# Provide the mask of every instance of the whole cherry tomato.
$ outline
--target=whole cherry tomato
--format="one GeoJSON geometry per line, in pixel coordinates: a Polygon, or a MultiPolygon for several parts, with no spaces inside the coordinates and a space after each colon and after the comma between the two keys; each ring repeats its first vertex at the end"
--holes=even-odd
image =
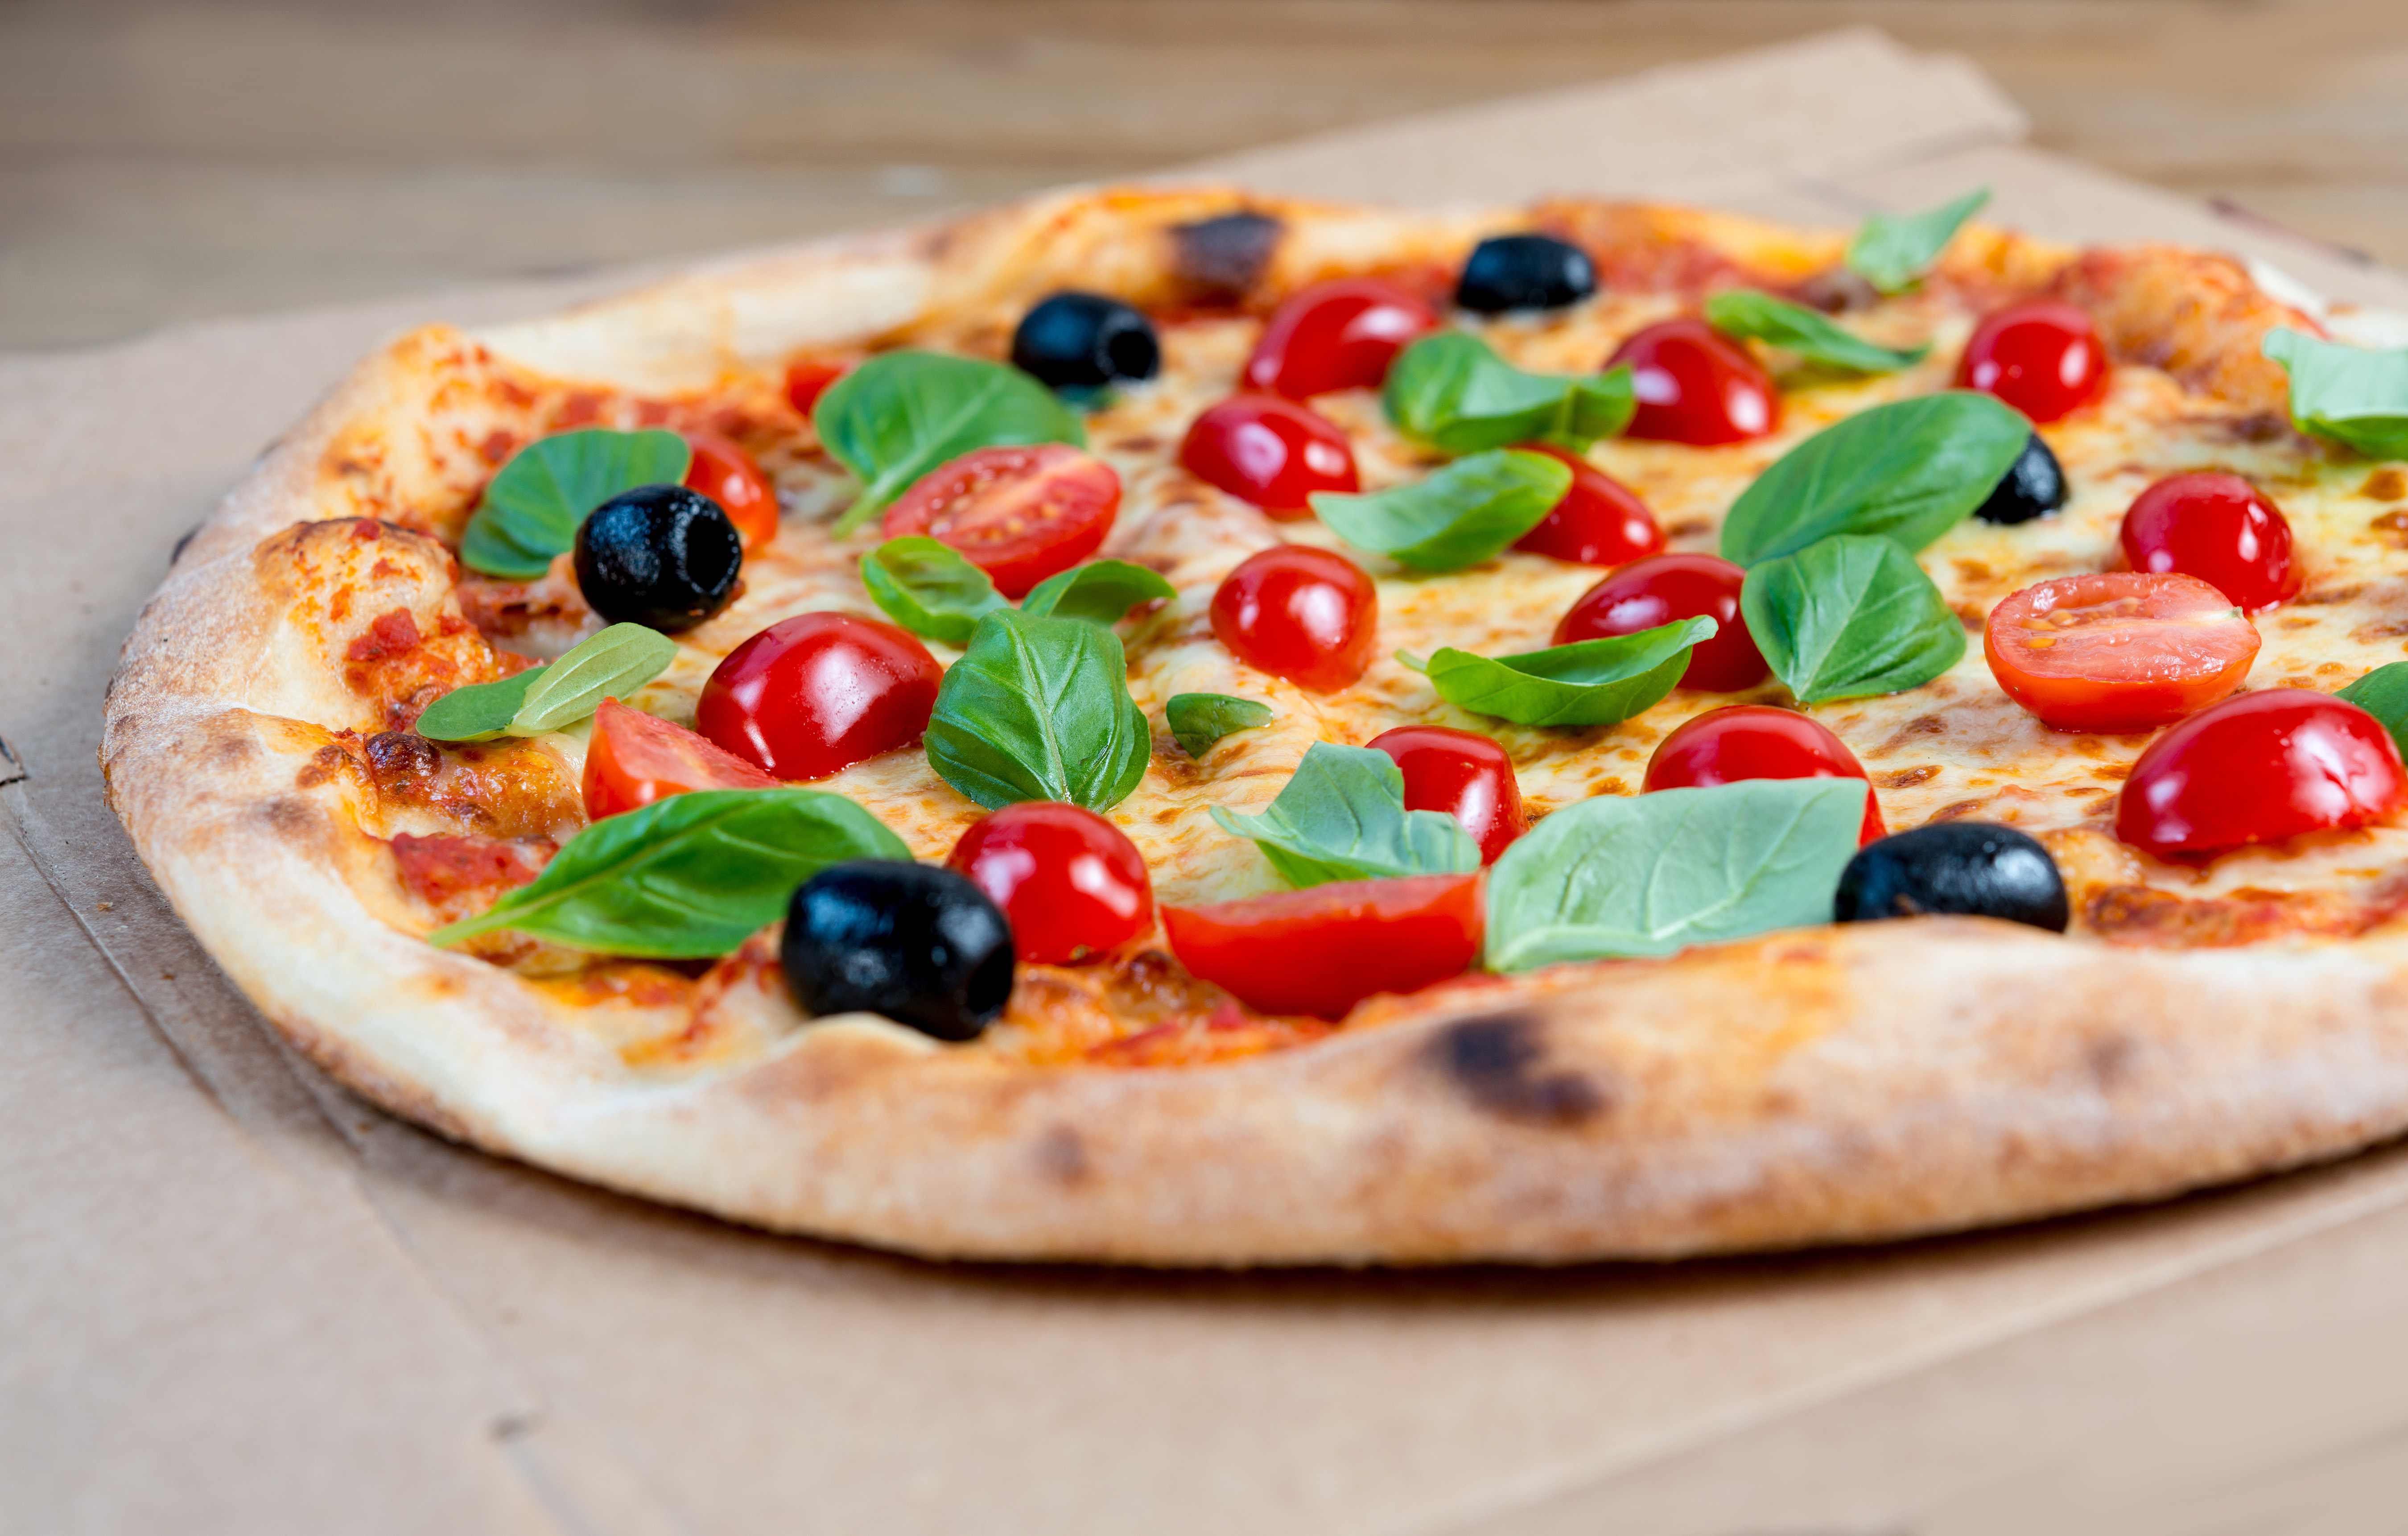
{"type": "Polygon", "coordinates": [[[2009,306],[1985,318],[1974,330],[1959,366],[1958,384],[1991,394],[2040,424],[2056,422],[2103,394],[2108,376],[2107,353],[2089,313],[2073,305],[2054,300],[2037,300],[2009,306]]]}
{"type": "Polygon", "coordinates": [[[1268,321],[1243,372],[1248,387],[1298,399],[1334,390],[1380,387],[1398,353],[1411,341],[1440,327],[1440,315],[1425,300],[1394,283],[1375,277],[1334,279],[1308,285],[1284,298],[1268,321]]]}
{"type": "Polygon", "coordinates": [[[896,625],[840,613],[810,612],[784,619],[748,639],[728,653],[708,680],[696,704],[697,729],[714,743],[783,781],[824,778],[855,762],[907,745],[923,735],[932,712],[942,670],[919,640],[896,625]]]}
{"type": "Polygon", "coordinates": [[[779,781],[697,734],[607,697],[595,711],[582,778],[582,795],[589,818],[595,820],[631,811],[666,797],[699,789],[774,788],[779,781]]]}
{"type": "Polygon", "coordinates": [[[1696,317],[1680,317],[1645,327],[1623,341],[1607,365],[1629,363],[1638,403],[1627,437],[1712,447],[1768,436],[1778,423],[1778,397],[1768,373],[1746,350],[1696,317]]]}
{"type": "Polygon", "coordinates": [[[1070,965],[1116,949],[1151,930],[1154,914],[1146,861],[1129,839],[1105,818],[1074,804],[1025,802],[1001,807],[975,823],[959,840],[946,862],[982,889],[1010,919],[1015,954],[1022,961],[1070,965]]]}
{"type": "Polygon", "coordinates": [[[1573,563],[1615,567],[1661,551],[1666,538],[1647,506],[1633,491],[1592,466],[1584,457],[1552,444],[1535,442],[1516,445],[1519,450],[1551,456],[1572,469],[1570,488],[1543,519],[1512,546],[1518,550],[1573,563]]]}
{"type": "Polygon", "coordinates": [[[1770,671],[1747,629],[1739,606],[1745,571],[1736,564],[1704,553],[1669,553],[1636,561],[1590,587],[1558,623],[1554,637],[1555,645],[1634,633],[1691,617],[1713,617],[1719,626],[1715,635],[1694,648],[1681,685],[1702,690],[1727,692],[1748,688],[1763,682],[1770,671]]]}
{"type": "Polygon", "coordinates": [[[683,484],[714,499],[722,508],[741,536],[745,553],[749,554],[774,539],[779,529],[780,508],[771,482],[750,454],[734,441],[714,432],[693,431],[682,434],[693,453],[683,484]]]}
{"type": "Polygon", "coordinates": [[[790,364],[785,378],[785,392],[790,402],[797,412],[807,417],[811,415],[820,396],[849,370],[845,365],[822,359],[807,359],[790,364]]]}
{"type": "Polygon", "coordinates": [[[2292,535],[2286,518],[2267,495],[2239,475],[2190,472],[2162,479],[2139,494],[2121,524],[2120,541],[2124,562],[2139,572],[2180,572],[2210,583],[2236,605],[2253,613],[2295,596],[2302,583],[2302,574],[2292,557],[2292,535]]]}
{"type": "Polygon", "coordinates": [[[1003,596],[1018,599],[1045,579],[1082,562],[1098,549],[1114,523],[1123,488],[1111,467],[1066,443],[980,448],[940,466],[914,483],[884,511],[881,531],[887,539],[917,535],[936,538],[984,570],[1003,596]]]}
{"type": "Polygon", "coordinates": [[[1441,726],[1412,725],[1394,728],[1375,737],[1368,745],[1396,760],[1403,776],[1405,810],[1433,810],[1454,816],[1479,844],[1483,864],[1491,863],[1528,827],[1511,759],[1500,745],[1489,737],[1441,726]]]}
{"type": "Polygon", "coordinates": [[[2126,571],[2050,580],[2013,594],[1994,608],[1985,627],[1985,654],[2002,691],[2047,725],[2064,730],[2119,732],[2145,730],[2173,722],[2229,694],[2245,677],[2261,643],[2258,631],[2223,594],[2196,577],[2126,571]]]}
{"type": "Polygon", "coordinates": [[[1309,495],[1316,491],[1353,493],[1360,489],[1356,467],[1347,439],[1340,427],[1302,406],[1272,394],[1251,393],[1236,395],[1209,408],[1196,419],[1182,443],[1181,464],[1199,479],[1257,507],[1275,518],[1292,520],[1310,515],[1309,495]]]}
{"type": "Polygon", "coordinates": [[[1866,811],[1860,832],[1860,846],[1887,835],[1881,811],[1865,769],[1848,747],[1824,726],[1799,713],[1767,706],[1727,706],[1693,717],[1669,734],[1658,746],[1646,769],[1641,793],[1679,787],[1710,787],[1746,780],[1775,779],[1852,778],[1867,782],[1866,811]]]}
{"type": "Polygon", "coordinates": [[[2399,810],[2408,787],[2399,751],[2389,732],[2369,713],[2343,700],[2308,690],[2278,688],[2241,695],[2210,707],[2169,728],[2143,752],[2120,793],[2114,827],[2119,840],[2164,858],[2195,858],[2251,843],[2362,825],[2399,810]]]}
{"type": "Polygon", "coordinates": [[[1330,883],[1205,907],[1161,909],[1167,935],[1177,956],[1194,975],[1220,985],[1257,1011],[1340,1019],[1362,999],[1379,992],[1409,993],[1461,973],[1479,956],[1483,927],[1479,872],[1330,883]]]}
{"type": "Polygon", "coordinates": [[[1209,606],[1214,636],[1241,662],[1318,692],[1333,692],[1357,682],[1370,663],[1376,639],[1379,597],[1370,579],[1343,555],[1307,545],[1278,545],[1249,557],[1222,581],[1209,606]]]}

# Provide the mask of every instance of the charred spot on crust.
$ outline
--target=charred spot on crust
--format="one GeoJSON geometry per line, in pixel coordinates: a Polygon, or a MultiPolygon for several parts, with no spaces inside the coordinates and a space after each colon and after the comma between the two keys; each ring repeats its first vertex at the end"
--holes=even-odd
{"type": "Polygon", "coordinates": [[[1170,228],[1172,272],[1197,302],[1232,302],[1243,296],[1265,273],[1283,236],[1283,224],[1277,217],[1251,211],[1240,211],[1170,228]]]}
{"type": "Polygon", "coordinates": [[[1501,1119],[1562,1128],[1581,1126],[1612,1109],[1608,1096],[1595,1081],[1574,1070],[1549,1070],[1544,1067],[1545,1027],[1542,1018],[1527,1012],[1511,1012],[1459,1020],[1446,1026],[1432,1041],[1433,1065],[1481,1111],[1501,1119]]]}
{"type": "Polygon", "coordinates": [[[1090,1170],[1090,1163],[1084,1141],[1077,1130],[1069,1126],[1057,1124],[1044,1132],[1036,1144],[1035,1155],[1039,1169],[1046,1177],[1064,1185],[1075,1185],[1085,1182],[1090,1170]]]}
{"type": "Polygon", "coordinates": [[[436,774],[440,766],[440,751],[425,738],[406,732],[385,731],[369,738],[365,748],[372,776],[380,788],[436,774]]]}

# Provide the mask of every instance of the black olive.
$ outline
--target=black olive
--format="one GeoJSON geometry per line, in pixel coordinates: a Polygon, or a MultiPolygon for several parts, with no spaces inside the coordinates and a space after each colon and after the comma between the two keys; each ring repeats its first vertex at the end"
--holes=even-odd
{"type": "Polygon", "coordinates": [[[795,998],[805,1012],[816,1015],[855,1011],[877,1012],[943,1041],[975,1039],[1001,1013],[1013,984],[1014,950],[1008,920],[992,900],[967,877],[947,868],[896,860],[855,860],[825,868],[797,889],[791,900],[780,955],[795,998]]]}
{"type": "Polygon", "coordinates": [[[1479,243],[1465,265],[1456,288],[1455,304],[1462,309],[1484,313],[1564,308],[1594,294],[1598,284],[1593,261],[1582,248],[1553,237],[1530,234],[1491,237],[1479,243]]]}
{"type": "Polygon", "coordinates": [[[1843,869],[1835,897],[1835,920],[1845,923],[1928,914],[1981,915],[2062,932],[2069,922],[2068,898],[2059,871],[2046,850],[2030,836],[2005,826],[1971,822],[1950,822],[1928,825],[1884,838],[1859,850],[1843,869]]]}
{"type": "Polygon", "coordinates": [[[607,621],[635,623],[668,633],[691,628],[721,611],[733,597],[742,561],[741,537],[719,503],[699,492],[680,485],[655,484],[626,491],[597,507],[578,528],[573,563],[587,605],[607,621]]]}
{"type": "Polygon", "coordinates": [[[1113,383],[1149,380],[1157,374],[1160,361],[1159,342],[1152,324],[1140,311],[1118,300],[1091,293],[1063,292],[1048,297],[1027,312],[1013,334],[1011,363],[1054,389],[1095,390],[1113,383]]]}
{"type": "Polygon", "coordinates": [[[2020,524],[2061,510],[2068,497],[2068,488],[2060,464],[2036,431],[2030,436],[2022,452],[1974,515],[1983,521],[2000,524],[2020,524]]]}

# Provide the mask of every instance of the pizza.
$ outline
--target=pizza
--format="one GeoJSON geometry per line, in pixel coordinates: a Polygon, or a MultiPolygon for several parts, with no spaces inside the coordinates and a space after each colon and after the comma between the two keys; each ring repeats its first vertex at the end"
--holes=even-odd
{"type": "Polygon", "coordinates": [[[177,911],[279,1031],[353,1091],[450,1137],[602,1184],[757,1225],[940,1256],[1218,1265],[1657,1257],[1895,1238],[2166,1196],[2350,1152],[2408,1128],[2408,363],[2377,316],[2325,307],[2225,255],[2165,247],[2073,249],[1970,222],[1981,200],[1820,232],[1693,209],[1587,200],[1442,212],[1298,202],[1203,187],[1081,190],[933,226],[749,259],[536,323],[399,337],[272,450],[180,554],[123,649],[101,750],[111,802],[177,911]]]}

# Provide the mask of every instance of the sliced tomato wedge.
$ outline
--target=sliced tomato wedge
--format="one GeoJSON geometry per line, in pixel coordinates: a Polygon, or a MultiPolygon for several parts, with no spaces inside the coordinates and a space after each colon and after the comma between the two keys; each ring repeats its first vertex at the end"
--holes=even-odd
{"type": "Polygon", "coordinates": [[[1377,993],[1411,993],[1468,969],[1479,955],[1483,931],[1480,875],[1472,873],[1340,883],[1202,907],[1163,907],[1160,912],[1173,952],[1192,973],[1225,988],[1258,1012],[1340,1019],[1359,1001],[1377,993]]]}
{"type": "Polygon", "coordinates": [[[775,788],[779,781],[695,733],[611,699],[605,699],[595,713],[581,784],[588,816],[595,821],[646,805],[666,797],[698,789],[775,788]]]}
{"type": "Polygon", "coordinates": [[[2203,580],[2183,574],[2123,571],[2049,580],[2012,595],[1993,609],[1985,629],[1985,653],[1998,683],[2011,697],[2053,728],[2076,731],[2129,732],[2150,729],[2179,720],[2230,694],[2245,678],[2261,644],[2257,629],[2226,595],[2203,580]]]}
{"type": "Polygon", "coordinates": [[[749,452],[728,438],[708,431],[693,431],[683,434],[693,454],[683,484],[710,497],[721,506],[739,533],[747,554],[772,541],[779,530],[780,508],[771,482],[749,452]]]}
{"type": "Polygon", "coordinates": [[[910,487],[885,512],[882,531],[889,538],[924,534],[949,545],[987,573],[1002,596],[1017,599],[1046,578],[1080,563],[1097,551],[1113,524],[1121,498],[1121,481],[1112,467],[1068,444],[982,448],[940,466],[910,487]]]}

